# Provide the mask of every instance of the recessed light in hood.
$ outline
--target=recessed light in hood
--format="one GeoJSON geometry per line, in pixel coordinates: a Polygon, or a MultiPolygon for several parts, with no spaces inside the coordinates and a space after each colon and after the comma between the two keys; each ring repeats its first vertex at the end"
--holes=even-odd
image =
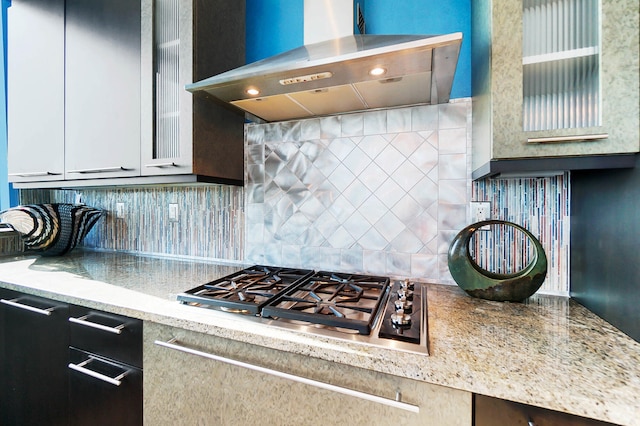
{"type": "Polygon", "coordinates": [[[374,109],[422,104],[448,103],[462,38],[461,33],[434,36],[400,35],[354,35],[308,45],[226,72],[186,86],[187,90],[194,93],[203,92],[265,121],[278,121],[374,109]],[[384,69],[383,73],[377,75],[371,72],[375,68],[384,69]],[[258,94],[248,95],[248,88],[257,90],[258,94]]]}

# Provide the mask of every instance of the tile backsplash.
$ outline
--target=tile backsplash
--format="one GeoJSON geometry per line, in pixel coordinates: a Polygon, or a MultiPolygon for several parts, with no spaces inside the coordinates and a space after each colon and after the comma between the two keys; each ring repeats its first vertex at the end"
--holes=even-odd
{"type": "Polygon", "coordinates": [[[246,256],[251,262],[276,264],[420,278],[437,282],[450,281],[446,254],[451,237],[468,222],[468,206],[470,199],[469,156],[471,113],[471,100],[463,99],[448,104],[394,109],[288,122],[246,125],[246,256]]]}
{"type": "Polygon", "coordinates": [[[86,236],[82,245],[91,248],[225,260],[241,260],[244,256],[244,207],[243,188],[223,185],[193,185],[189,186],[155,186],[66,190],[21,190],[21,204],[49,202],[74,202],[79,194],[85,204],[102,209],[107,213],[86,236]],[[175,203],[178,207],[177,221],[169,220],[169,205],[175,203]],[[118,202],[123,204],[124,214],[122,218],[116,216],[118,202]]]}
{"type": "MultiPolygon", "coordinates": [[[[486,179],[472,182],[472,201],[489,201],[491,205],[491,217],[516,223],[528,230],[539,239],[547,254],[548,268],[547,277],[541,289],[547,293],[568,295],[569,289],[570,196],[569,173],[557,176],[541,178],[486,179]]],[[[503,252],[496,251],[500,259],[511,258],[510,254],[518,249],[518,241],[507,241],[503,246],[503,252]]],[[[513,272],[494,261],[482,266],[493,271],[506,273],[513,272]]],[[[477,243],[482,246],[482,237],[477,243]]]]}
{"type": "Polygon", "coordinates": [[[542,291],[568,295],[569,176],[534,179],[485,180],[473,183],[471,179],[471,99],[463,98],[447,104],[393,109],[277,123],[245,125],[245,187],[202,185],[102,188],[74,190],[21,190],[21,203],[52,202],[74,202],[78,192],[86,204],[106,210],[107,214],[85,238],[84,246],[102,249],[357,272],[416,278],[426,281],[453,284],[447,265],[447,253],[450,242],[459,230],[471,222],[469,203],[473,200],[491,202],[492,217],[509,220],[520,224],[539,236],[550,260],[550,269],[542,291]],[[178,204],[178,221],[169,221],[169,203],[178,204]],[[116,217],[117,203],[123,203],[124,218],[116,217]]]}

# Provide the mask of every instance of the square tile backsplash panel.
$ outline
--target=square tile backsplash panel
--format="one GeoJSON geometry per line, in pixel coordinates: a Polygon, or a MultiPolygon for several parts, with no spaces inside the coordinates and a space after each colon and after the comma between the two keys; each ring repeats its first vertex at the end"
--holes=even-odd
{"type": "Polygon", "coordinates": [[[413,277],[442,282],[449,280],[446,255],[450,238],[467,223],[467,208],[470,198],[470,179],[468,174],[471,113],[470,100],[465,99],[443,105],[413,107],[279,123],[246,125],[246,255],[250,262],[413,277]]]}

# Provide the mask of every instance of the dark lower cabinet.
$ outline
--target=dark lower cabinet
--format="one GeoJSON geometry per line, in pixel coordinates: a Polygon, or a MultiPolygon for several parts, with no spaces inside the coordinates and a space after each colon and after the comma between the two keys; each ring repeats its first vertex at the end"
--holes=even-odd
{"type": "Polygon", "coordinates": [[[143,424],[142,328],[142,321],[123,316],[71,305],[69,318],[70,334],[69,363],[70,409],[70,425],[113,426],[137,426],[143,424]]]}
{"type": "Polygon", "coordinates": [[[68,375],[67,371],[69,331],[68,324],[68,305],[51,300],[0,289],[0,323],[2,327],[0,346],[1,384],[0,397],[0,425],[66,425],[68,417],[68,375]]]}
{"type": "Polygon", "coordinates": [[[481,395],[474,395],[474,426],[481,426],[594,426],[598,426],[613,425],[610,423],[604,422],[555,411],[481,395]]]}
{"type": "Polygon", "coordinates": [[[70,347],[70,368],[69,377],[70,391],[69,395],[70,405],[70,418],[69,425],[114,426],[142,425],[142,370],[132,366],[124,364],[70,347]]]}
{"type": "Polygon", "coordinates": [[[143,424],[142,321],[76,306],[0,288],[0,426],[15,426],[102,425],[135,426],[143,424]]]}

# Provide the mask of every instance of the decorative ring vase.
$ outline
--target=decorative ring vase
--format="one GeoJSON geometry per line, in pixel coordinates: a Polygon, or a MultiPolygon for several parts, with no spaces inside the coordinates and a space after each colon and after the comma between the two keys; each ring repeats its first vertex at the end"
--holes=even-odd
{"type": "Polygon", "coordinates": [[[465,292],[474,297],[497,301],[506,301],[519,302],[531,296],[540,288],[544,281],[547,273],[547,258],[539,240],[527,230],[519,225],[507,221],[497,220],[487,220],[469,225],[458,233],[450,245],[448,255],[448,264],[450,272],[456,282],[465,292]],[[534,257],[525,268],[513,274],[501,274],[488,271],[480,267],[471,257],[469,249],[469,243],[473,235],[477,230],[486,225],[504,225],[513,227],[521,231],[532,241],[534,248],[534,257]]]}

